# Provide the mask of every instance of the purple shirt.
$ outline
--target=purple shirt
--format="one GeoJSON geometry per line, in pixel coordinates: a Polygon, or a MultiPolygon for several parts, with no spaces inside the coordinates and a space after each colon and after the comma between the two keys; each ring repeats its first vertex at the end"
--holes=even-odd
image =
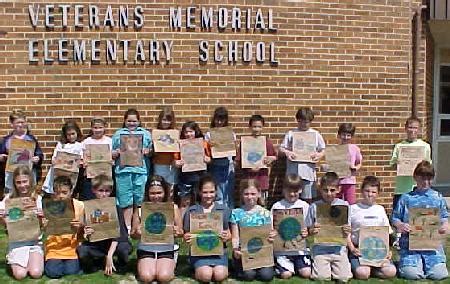
{"type": "MultiPolygon", "coordinates": [[[[362,156],[360,150],[358,146],[354,144],[348,144],[350,159],[350,163],[352,166],[356,166],[362,162],[362,156]]],[[[351,176],[345,177],[341,179],[340,180],[339,184],[356,184],[356,172],[357,171],[353,170],[351,172],[351,176]]]]}

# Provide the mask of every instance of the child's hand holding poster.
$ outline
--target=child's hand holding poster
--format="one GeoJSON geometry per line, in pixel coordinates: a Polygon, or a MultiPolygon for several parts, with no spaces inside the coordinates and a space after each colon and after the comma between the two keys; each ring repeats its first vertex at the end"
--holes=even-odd
{"type": "Polygon", "coordinates": [[[292,150],[295,155],[294,161],[305,162],[312,162],[311,155],[316,152],[317,138],[316,133],[312,132],[302,131],[293,132],[292,150]]]}
{"type": "Polygon", "coordinates": [[[6,171],[11,173],[20,165],[27,165],[31,170],[32,166],[32,162],[31,160],[34,154],[35,148],[35,141],[30,141],[19,139],[10,139],[10,146],[8,152],[8,156],[6,164],[6,171]]]}
{"type": "Polygon", "coordinates": [[[190,213],[190,231],[194,238],[191,244],[191,256],[200,256],[223,255],[223,244],[220,235],[222,231],[223,227],[223,217],[221,212],[212,212],[208,213],[190,213]]]}
{"type": "Polygon", "coordinates": [[[409,240],[409,250],[437,250],[441,245],[441,237],[438,231],[440,226],[439,212],[439,208],[409,208],[409,223],[410,227],[409,240]]]}
{"type": "Polygon", "coordinates": [[[401,146],[397,149],[399,150],[398,154],[397,169],[397,176],[413,176],[414,170],[418,163],[424,160],[425,154],[425,146],[401,146]]]}
{"type": "Polygon", "coordinates": [[[137,167],[141,167],[143,164],[143,152],[142,154],[143,146],[143,136],[140,134],[120,134],[120,166],[123,167],[128,166],[137,167]]]}
{"type": "Polygon", "coordinates": [[[349,149],[348,144],[342,144],[344,145],[339,145],[327,146],[325,153],[326,163],[330,166],[329,171],[335,172],[340,178],[345,177],[351,176],[351,168],[350,170],[351,165],[349,149]]]}
{"type": "Polygon", "coordinates": [[[90,227],[94,230],[93,234],[89,236],[89,241],[94,242],[107,239],[111,239],[118,238],[120,235],[119,223],[118,220],[115,197],[106,197],[108,198],[95,199],[84,201],[86,226],[90,227]]]}
{"type": "Polygon", "coordinates": [[[52,235],[73,234],[71,226],[71,222],[75,217],[73,205],[71,199],[67,200],[54,200],[51,198],[43,198],[43,209],[45,218],[48,220],[47,225],[45,231],[47,235],[52,235]]]}
{"type": "Polygon", "coordinates": [[[360,264],[370,266],[377,267],[381,267],[384,263],[389,262],[388,258],[389,252],[389,226],[363,226],[360,228],[359,239],[359,250],[361,254],[361,257],[359,257],[360,264]]]}
{"type": "Polygon", "coordinates": [[[273,246],[267,239],[272,226],[266,224],[265,226],[249,227],[240,227],[240,240],[242,256],[241,256],[243,271],[248,270],[260,268],[265,267],[270,267],[274,266],[273,246]]]}
{"type": "Polygon", "coordinates": [[[222,158],[232,156],[236,156],[236,146],[234,140],[234,136],[233,131],[231,127],[219,127],[215,128],[211,128],[210,131],[211,144],[212,158],[222,158]]]}
{"type": "Polygon", "coordinates": [[[31,241],[38,240],[41,233],[39,220],[36,213],[36,201],[28,196],[23,198],[12,198],[6,200],[6,217],[5,219],[7,227],[8,233],[8,242],[14,242],[31,241]]]}
{"type": "Polygon", "coordinates": [[[285,255],[289,254],[285,252],[291,252],[294,254],[298,254],[298,252],[305,249],[306,244],[305,239],[302,238],[301,231],[305,228],[303,213],[303,208],[295,208],[291,209],[273,209],[273,223],[274,227],[278,234],[275,238],[274,245],[274,252],[283,252],[284,256],[285,255]]]}
{"type": "Polygon", "coordinates": [[[206,170],[206,164],[204,161],[205,155],[203,145],[203,138],[196,138],[194,139],[184,139],[180,140],[181,159],[184,163],[182,167],[182,172],[190,172],[197,171],[206,170]]]}
{"type": "Polygon", "coordinates": [[[314,236],[314,243],[324,243],[340,245],[346,245],[347,239],[344,235],[342,230],[342,226],[348,224],[348,205],[341,205],[319,204],[317,207],[317,212],[316,223],[320,224],[320,229],[319,233],[314,236]]]}
{"type": "Polygon", "coordinates": [[[93,178],[101,174],[105,175],[112,178],[112,167],[111,163],[112,159],[111,154],[111,150],[109,144],[87,144],[84,153],[84,159],[87,165],[86,168],[86,172],[87,178],[93,178]]]}
{"type": "Polygon", "coordinates": [[[259,136],[255,137],[251,136],[242,136],[241,139],[241,168],[267,168],[267,166],[264,162],[264,158],[267,157],[266,138],[265,136],[259,136]]]}
{"type": "Polygon", "coordinates": [[[179,130],[173,129],[167,129],[163,130],[157,129],[153,129],[152,132],[152,138],[155,152],[167,152],[171,153],[175,152],[179,152],[180,150],[179,146],[180,134],[179,130]]]}
{"type": "Polygon", "coordinates": [[[141,227],[141,233],[142,231],[141,240],[142,243],[157,244],[174,244],[174,205],[170,202],[158,203],[154,203],[146,202],[142,204],[141,227]]]}

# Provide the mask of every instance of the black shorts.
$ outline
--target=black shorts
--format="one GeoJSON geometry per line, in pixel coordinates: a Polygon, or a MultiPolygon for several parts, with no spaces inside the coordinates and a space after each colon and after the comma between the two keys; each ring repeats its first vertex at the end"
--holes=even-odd
{"type": "Polygon", "coordinates": [[[174,259],[174,251],[155,252],[148,251],[142,250],[137,250],[137,259],[151,258],[156,259],[168,258],[169,259],[174,259]]]}

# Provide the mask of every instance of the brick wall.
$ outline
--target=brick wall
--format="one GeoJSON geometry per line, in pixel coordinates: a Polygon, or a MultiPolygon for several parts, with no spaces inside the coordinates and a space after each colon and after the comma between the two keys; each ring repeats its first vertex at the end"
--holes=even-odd
{"type": "MultiPolygon", "coordinates": [[[[87,16],[84,29],[74,29],[73,9],[69,11],[68,28],[62,30],[60,12],[55,12],[55,28],[48,30],[44,29],[42,13],[39,18],[37,27],[33,29],[28,14],[28,1],[7,1],[0,4],[0,106],[0,135],[9,132],[8,113],[15,108],[23,108],[28,114],[33,133],[37,136],[45,152],[47,166],[61,126],[66,118],[77,118],[87,134],[90,118],[94,115],[102,115],[110,121],[109,135],[121,125],[123,112],[130,107],[137,107],[141,112],[144,127],[154,128],[157,113],[163,105],[173,105],[180,126],[186,119],[195,119],[206,130],[213,108],[224,104],[231,112],[231,123],[238,134],[246,132],[247,117],[258,112],[267,118],[266,133],[278,143],[288,129],[295,127],[295,110],[301,106],[310,106],[317,114],[312,126],[321,131],[328,144],[336,143],[337,126],[342,122],[352,122],[358,127],[355,142],[361,146],[365,161],[359,177],[373,173],[383,179],[382,203],[390,204],[394,172],[387,167],[392,145],[404,136],[403,124],[411,111],[410,75],[411,41],[410,1],[361,0],[309,1],[196,1],[197,13],[201,6],[252,9],[261,8],[265,14],[271,8],[277,32],[245,30],[234,32],[230,28],[220,33],[215,26],[210,31],[186,30],[184,23],[180,31],[169,29],[169,7],[182,6],[184,19],[185,9],[192,1],[137,1],[71,1],[70,4],[99,5],[101,20],[109,3],[115,11],[121,5],[136,6],[138,2],[144,9],[145,25],[137,32],[131,27],[126,30],[102,28],[92,30],[87,27],[87,16]],[[89,39],[173,40],[173,57],[170,64],[106,64],[104,60],[99,64],[82,63],[29,64],[28,59],[28,40],[33,38],[40,40],[52,38],[89,39]],[[198,43],[202,40],[220,40],[225,43],[230,40],[275,42],[278,66],[252,63],[216,64],[211,60],[200,65],[198,43]]],[[[424,84],[425,55],[422,51],[418,107],[423,118],[429,116],[424,84]]],[[[68,1],[32,1],[40,6],[69,2],[68,1]]],[[[274,172],[274,178],[280,178],[283,162],[279,162],[280,168],[274,172]]],[[[42,61],[42,42],[40,42],[38,57],[42,61]]],[[[129,56],[135,57],[132,48],[129,56]]],[[[68,57],[73,56],[69,48],[68,57]]],[[[56,50],[50,54],[56,56],[56,50]]]]}

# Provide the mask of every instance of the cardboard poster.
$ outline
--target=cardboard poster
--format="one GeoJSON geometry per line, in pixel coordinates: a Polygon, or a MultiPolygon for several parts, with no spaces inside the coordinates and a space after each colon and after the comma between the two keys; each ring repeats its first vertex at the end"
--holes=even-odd
{"type": "Polygon", "coordinates": [[[54,173],[54,178],[61,176],[65,176],[69,178],[71,181],[72,185],[72,189],[74,189],[77,183],[78,177],[78,172],[72,172],[61,169],[55,168],[53,169],[54,173]]]}
{"type": "Polygon", "coordinates": [[[342,245],[346,245],[348,239],[343,235],[342,228],[343,225],[348,224],[348,205],[340,205],[320,204],[317,205],[316,219],[316,223],[320,223],[320,229],[319,233],[314,236],[314,243],[333,244],[342,245]]]}
{"type": "Polygon", "coordinates": [[[274,266],[273,245],[268,242],[267,238],[271,230],[271,225],[264,225],[266,226],[248,227],[240,227],[240,239],[242,256],[241,256],[243,271],[265,267],[270,267],[274,266]]]}
{"type": "Polygon", "coordinates": [[[87,178],[93,178],[99,175],[105,175],[111,178],[111,186],[112,184],[112,166],[110,162],[98,162],[94,163],[88,163],[88,164],[86,168],[86,172],[87,178]]]}
{"type": "Polygon", "coordinates": [[[360,264],[370,266],[377,267],[381,267],[385,263],[390,261],[387,259],[389,252],[389,226],[361,226],[359,234],[359,250],[361,254],[361,257],[359,257],[360,264]]]}
{"type": "Polygon", "coordinates": [[[439,208],[409,208],[409,223],[411,230],[409,234],[409,250],[436,250],[442,245],[441,241],[441,237],[438,232],[440,225],[439,208]]]}
{"type": "Polygon", "coordinates": [[[80,155],[59,151],[56,155],[53,167],[57,169],[74,173],[78,174],[79,170],[79,167],[81,159],[80,155]]]}
{"type": "Polygon", "coordinates": [[[43,204],[43,210],[45,218],[48,220],[47,225],[45,231],[47,235],[52,235],[73,234],[70,222],[75,218],[74,210],[71,198],[68,200],[54,200],[50,198],[43,198],[42,202],[43,204]]]}
{"type": "Polygon", "coordinates": [[[41,233],[39,219],[36,214],[36,201],[28,196],[24,198],[14,198],[6,200],[6,217],[5,219],[8,232],[8,241],[12,242],[33,241],[38,240],[41,233]]]}
{"type": "Polygon", "coordinates": [[[174,244],[174,207],[173,203],[169,202],[159,203],[154,203],[146,202],[142,204],[141,227],[141,242],[151,244],[174,244]]]}
{"type": "Polygon", "coordinates": [[[212,212],[208,213],[190,213],[190,231],[194,238],[191,244],[190,248],[192,256],[202,256],[223,255],[223,243],[221,239],[220,240],[220,235],[223,230],[223,217],[221,212],[212,212]]]}
{"type": "Polygon", "coordinates": [[[348,145],[344,144],[345,145],[337,145],[327,146],[325,153],[326,162],[329,166],[329,171],[335,172],[340,178],[351,176],[351,168],[350,170],[351,165],[349,149],[348,145]]]}
{"type": "Polygon", "coordinates": [[[231,127],[218,127],[210,129],[210,137],[212,156],[214,158],[222,158],[232,156],[236,156],[236,148],[234,135],[231,127]]]}
{"type": "Polygon", "coordinates": [[[182,172],[190,172],[197,171],[206,170],[206,164],[204,161],[205,154],[203,144],[203,138],[197,138],[193,139],[184,139],[180,140],[181,160],[183,160],[184,164],[182,167],[182,172]]]}
{"type": "Polygon", "coordinates": [[[107,239],[112,239],[120,237],[120,230],[118,218],[117,214],[116,203],[115,197],[106,197],[108,198],[95,199],[84,201],[85,213],[85,224],[93,228],[95,232],[89,236],[89,241],[94,242],[107,239]]]}
{"type": "Polygon", "coordinates": [[[241,168],[268,168],[264,162],[264,158],[267,157],[266,138],[265,136],[259,136],[255,137],[251,136],[242,136],[241,139],[241,168]]]}
{"type": "Polygon", "coordinates": [[[153,129],[152,132],[152,138],[155,152],[167,152],[171,153],[176,152],[180,152],[179,144],[180,136],[180,131],[175,129],[159,130],[161,129],[153,129]]]}
{"type": "Polygon", "coordinates": [[[11,139],[9,148],[8,152],[8,156],[6,164],[6,168],[5,168],[7,172],[12,172],[20,165],[27,165],[31,170],[32,166],[32,162],[31,160],[34,155],[35,147],[35,141],[30,141],[19,139],[11,139]]]}
{"type": "Polygon", "coordinates": [[[413,173],[416,166],[424,159],[425,155],[425,147],[421,146],[401,146],[397,149],[399,150],[398,154],[397,169],[397,176],[413,176],[413,173]]]}
{"type": "Polygon", "coordinates": [[[135,167],[139,167],[143,166],[143,152],[142,154],[143,146],[143,136],[140,134],[120,134],[120,167],[130,166],[135,167]]]}
{"type": "Polygon", "coordinates": [[[112,179],[112,165],[111,163],[112,159],[111,154],[111,150],[108,144],[87,144],[84,153],[84,159],[87,164],[86,168],[86,172],[87,178],[93,178],[101,174],[108,176],[112,179]]]}
{"type": "Polygon", "coordinates": [[[274,241],[274,252],[292,252],[296,254],[301,250],[303,250],[306,248],[306,244],[305,239],[302,238],[301,234],[301,230],[305,228],[303,210],[302,208],[295,208],[291,209],[273,209],[273,222],[274,228],[278,233],[274,241]]]}
{"type": "Polygon", "coordinates": [[[308,162],[312,162],[311,155],[316,152],[317,137],[315,132],[300,131],[294,132],[292,134],[293,139],[292,144],[292,151],[296,154],[295,161],[308,162]]]}

